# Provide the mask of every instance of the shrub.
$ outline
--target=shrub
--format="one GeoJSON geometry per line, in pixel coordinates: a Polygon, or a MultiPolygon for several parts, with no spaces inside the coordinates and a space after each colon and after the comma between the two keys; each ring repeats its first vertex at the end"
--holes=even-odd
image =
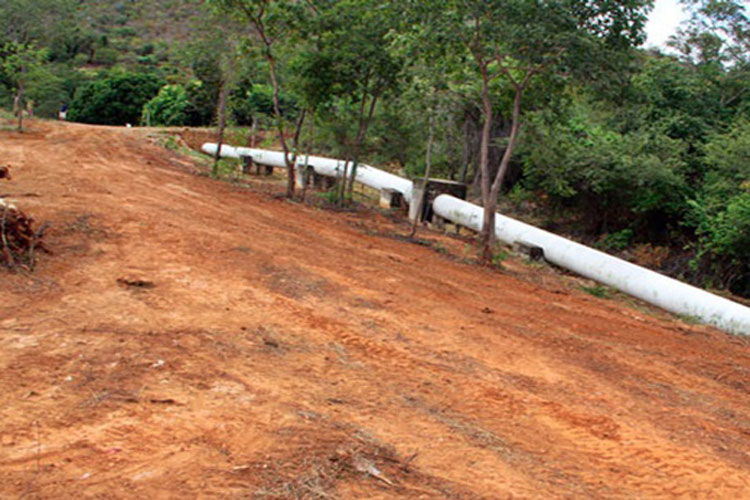
{"type": "Polygon", "coordinates": [[[727,133],[714,135],[705,147],[707,171],[703,188],[695,200],[690,201],[691,210],[689,222],[699,236],[698,255],[692,265],[699,271],[706,271],[719,276],[721,281],[735,293],[750,297],[750,121],[740,121],[727,133]]]}
{"type": "Polygon", "coordinates": [[[706,233],[710,238],[710,246],[717,254],[728,256],[737,262],[750,262],[750,192],[746,192],[732,198],[727,205],[726,209],[710,219],[706,233]]]}
{"type": "Polygon", "coordinates": [[[165,85],[154,98],[144,105],[141,120],[141,124],[148,124],[156,126],[175,126],[186,125],[188,122],[188,111],[190,104],[186,90],[180,85],[165,85]]]}
{"type": "MultiPolygon", "coordinates": [[[[271,85],[257,84],[251,84],[249,87],[241,88],[233,93],[229,100],[229,104],[232,116],[236,123],[242,125],[250,125],[257,114],[263,114],[269,116],[274,116],[273,92],[271,85]]],[[[296,100],[285,94],[281,94],[279,99],[280,103],[280,111],[283,116],[288,119],[294,119],[296,115],[296,100]]]]}
{"type": "Polygon", "coordinates": [[[638,232],[649,228],[652,220],[665,220],[676,226],[681,217],[687,190],[685,180],[682,176],[684,144],[654,130],[639,130],[623,133],[610,126],[586,107],[574,111],[566,123],[546,120],[540,115],[530,117],[527,140],[521,147],[524,160],[525,184],[528,188],[545,192],[553,203],[575,208],[588,217],[593,231],[602,232],[632,228],[638,232]]]}
{"type": "Polygon", "coordinates": [[[42,66],[29,72],[26,78],[27,94],[27,99],[34,101],[34,112],[36,116],[51,118],[56,117],[61,103],[69,101],[69,95],[65,88],[65,82],[64,77],[56,74],[51,66],[42,66]]]}
{"type": "Polygon", "coordinates": [[[116,64],[119,58],[119,52],[115,49],[107,47],[100,47],[94,54],[92,63],[100,65],[109,66],[116,64]]]}
{"type": "Polygon", "coordinates": [[[621,251],[629,247],[634,236],[633,229],[627,228],[620,231],[604,235],[602,239],[599,242],[597,246],[603,249],[613,251],[621,251]]]}
{"type": "Polygon", "coordinates": [[[140,118],[144,104],[156,95],[164,82],[158,76],[148,73],[134,73],[117,71],[104,74],[101,78],[87,84],[78,89],[70,106],[69,120],[93,124],[116,125],[123,125],[127,123],[137,123],[140,118]]]}
{"type": "Polygon", "coordinates": [[[186,92],[190,107],[186,110],[188,125],[195,126],[205,126],[211,124],[215,113],[218,96],[218,88],[210,83],[207,84],[200,80],[193,80],[186,85],[186,92]]]}

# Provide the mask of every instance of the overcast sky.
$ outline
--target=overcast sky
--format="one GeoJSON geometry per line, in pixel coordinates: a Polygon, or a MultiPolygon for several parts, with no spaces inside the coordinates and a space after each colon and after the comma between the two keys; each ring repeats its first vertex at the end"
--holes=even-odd
{"type": "Polygon", "coordinates": [[[683,12],[682,8],[677,0],[656,0],[654,9],[651,13],[647,25],[647,41],[645,45],[647,47],[655,46],[660,47],[664,47],[670,36],[674,34],[681,21],[687,18],[687,14],[683,12]]]}

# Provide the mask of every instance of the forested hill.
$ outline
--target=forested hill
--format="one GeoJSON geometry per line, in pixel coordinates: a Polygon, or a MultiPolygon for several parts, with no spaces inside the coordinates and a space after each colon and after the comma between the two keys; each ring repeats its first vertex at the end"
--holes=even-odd
{"type": "Polygon", "coordinates": [[[167,45],[174,42],[181,43],[188,40],[195,18],[201,15],[202,2],[198,0],[103,0],[105,1],[80,2],[85,18],[89,20],[90,26],[96,34],[108,36],[119,40],[122,44],[121,48],[139,49],[139,44],[148,43],[167,45]]]}
{"type": "MultiPolygon", "coordinates": [[[[102,76],[109,70],[124,70],[157,75],[162,79],[169,75],[184,74],[191,64],[184,52],[201,20],[202,1],[198,0],[103,0],[91,1],[63,0],[10,0],[0,3],[0,46],[8,42],[32,43],[36,48],[44,49],[44,64],[34,68],[26,78],[27,94],[39,116],[54,117],[62,102],[71,103],[77,90],[85,84],[102,76]]],[[[16,87],[5,71],[0,94],[3,106],[10,106],[16,87]]]]}
{"type": "Polygon", "coordinates": [[[63,103],[69,105],[69,120],[100,124],[215,125],[223,94],[229,126],[282,124],[290,137],[298,126],[301,146],[319,153],[335,154],[399,169],[412,176],[422,175],[428,162],[433,174],[468,182],[475,197],[543,227],[560,232],[700,286],[726,288],[739,295],[750,296],[750,20],[743,0],[685,0],[693,14],[675,38],[669,55],[641,48],[651,0],[551,0],[543,3],[526,0],[431,0],[409,1],[353,0],[154,0],[147,1],[3,0],[0,4],[0,107],[11,109],[15,100],[39,116],[54,117],[63,103]],[[279,99],[274,107],[274,81],[279,99]]]}

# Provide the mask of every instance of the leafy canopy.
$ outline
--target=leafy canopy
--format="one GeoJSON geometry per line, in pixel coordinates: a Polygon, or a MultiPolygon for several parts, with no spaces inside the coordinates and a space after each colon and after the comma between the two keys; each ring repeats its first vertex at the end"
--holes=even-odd
{"type": "Polygon", "coordinates": [[[145,73],[135,73],[123,71],[112,71],[103,78],[91,82],[78,89],[73,100],[70,105],[69,116],[70,120],[93,124],[116,125],[134,124],[138,123],[142,113],[143,106],[158,93],[164,83],[161,78],[153,74],[145,73]]]}

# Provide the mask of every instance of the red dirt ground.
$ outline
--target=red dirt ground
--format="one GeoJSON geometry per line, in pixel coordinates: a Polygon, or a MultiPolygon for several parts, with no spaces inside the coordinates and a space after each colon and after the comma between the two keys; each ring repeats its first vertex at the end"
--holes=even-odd
{"type": "MultiPolygon", "coordinates": [[[[0,186],[27,213],[53,225],[46,240],[55,255],[43,256],[33,276],[0,272],[0,497],[49,498],[224,498],[632,498],[655,497],[750,498],[750,344],[748,340],[653,314],[619,301],[594,299],[551,271],[515,263],[506,274],[465,264],[431,249],[384,236],[409,230],[377,214],[329,212],[199,176],[190,161],[148,142],[143,131],[32,121],[29,133],[0,132],[0,163],[11,163],[13,180],[0,186]]],[[[460,249],[465,243],[433,235],[460,249]]]]}

